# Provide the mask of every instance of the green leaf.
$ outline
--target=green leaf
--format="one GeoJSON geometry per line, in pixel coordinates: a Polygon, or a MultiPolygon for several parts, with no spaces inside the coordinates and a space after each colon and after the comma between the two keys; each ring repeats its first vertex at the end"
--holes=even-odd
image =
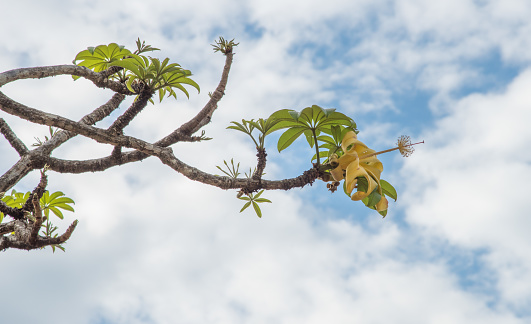
{"type": "Polygon", "coordinates": [[[322,135],[317,137],[317,140],[320,141],[327,143],[335,147],[337,144],[332,137],[324,135],[322,135]]]}
{"type": "Polygon", "coordinates": [[[243,207],[240,211],[240,213],[244,211],[244,210],[250,206],[252,201],[248,201],[243,207]]]}
{"type": "Polygon", "coordinates": [[[190,85],[197,89],[198,93],[200,92],[200,88],[198,84],[194,81],[191,79],[187,77],[180,77],[178,78],[169,80],[170,85],[181,83],[190,85]]]}
{"type": "Polygon", "coordinates": [[[298,121],[299,117],[300,117],[300,113],[296,111],[292,110],[289,110],[288,112],[291,117],[295,120],[298,121]]]}
{"type": "Polygon", "coordinates": [[[331,134],[335,143],[339,143],[341,142],[343,137],[341,135],[341,126],[339,125],[332,125],[330,129],[331,129],[331,134]]]}
{"type": "MultiPolygon", "coordinates": [[[[320,151],[319,153],[319,157],[322,158],[327,158],[329,153],[326,151],[320,151]]],[[[314,154],[311,160],[312,161],[316,160],[317,154],[314,154]]]]}
{"type": "Polygon", "coordinates": [[[357,179],[357,183],[358,191],[366,192],[367,194],[368,188],[368,182],[366,178],[364,177],[359,177],[355,179],[357,179]]]}
{"type": "Polygon", "coordinates": [[[178,83],[174,83],[176,84],[172,84],[171,87],[174,87],[182,91],[187,97],[189,100],[189,94],[187,90],[181,85],[178,83]]]}
{"type": "Polygon", "coordinates": [[[112,43],[108,45],[100,45],[96,47],[90,47],[86,50],[82,51],[76,55],[73,63],[78,65],[88,67],[96,72],[100,72],[108,68],[110,63],[121,60],[125,57],[131,54],[131,52],[123,47],[116,44],[116,43],[112,43]],[[80,61],[79,64],[75,62],[80,61]]]}
{"type": "Polygon", "coordinates": [[[59,197],[61,198],[56,198],[52,200],[50,198],[49,203],[49,205],[69,204],[73,204],[74,202],[71,198],[65,197],[59,197]]]}
{"type": "Polygon", "coordinates": [[[265,190],[265,189],[261,190],[260,192],[253,196],[253,199],[259,198],[261,195],[265,190]]]}
{"type": "Polygon", "coordinates": [[[49,207],[49,208],[55,215],[61,219],[63,219],[64,218],[62,213],[58,208],[54,207],[49,207]]]}
{"type": "Polygon", "coordinates": [[[256,201],[254,202],[261,203],[265,202],[269,203],[273,203],[268,199],[264,198],[258,198],[253,200],[256,201]]]}
{"type": "Polygon", "coordinates": [[[279,152],[280,152],[290,146],[306,129],[307,128],[302,127],[298,126],[300,127],[294,127],[289,129],[282,134],[279,139],[277,146],[279,152]]]}
{"type": "Polygon", "coordinates": [[[323,113],[324,111],[325,117],[328,117],[331,113],[335,112],[336,109],[334,108],[330,108],[328,109],[322,109],[323,113]]]}
{"type": "Polygon", "coordinates": [[[397,193],[395,188],[388,182],[382,179],[380,179],[380,183],[382,190],[383,193],[396,201],[397,199],[397,193]]]}
{"type": "Polygon", "coordinates": [[[313,148],[314,144],[314,139],[313,135],[312,130],[305,130],[304,133],[306,139],[311,148],[313,148]]]}
{"type": "Polygon", "coordinates": [[[362,200],[368,207],[373,207],[381,200],[381,196],[379,192],[375,189],[370,195],[362,200]]]}
{"type": "Polygon", "coordinates": [[[257,203],[253,201],[252,204],[255,211],[258,217],[260,218],[262,217],[262,213],[260,208],[257,203]]]}
{"type": "Polygon", "coordinates": [[[69,205],[65,204],[60,204],[53,206],[59,208],[66,210],[73,212],[74,212],[74,208],[69,205]]]}

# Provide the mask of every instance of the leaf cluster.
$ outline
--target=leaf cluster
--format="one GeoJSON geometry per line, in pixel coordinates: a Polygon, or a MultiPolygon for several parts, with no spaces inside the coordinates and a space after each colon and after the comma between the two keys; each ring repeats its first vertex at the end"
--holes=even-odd
{"type": "MultiPolygon", "coordinates": [[[[136,44],[138,49],[133,53],[123,46],[113,43],[106,45],[100,45],[96,47],[91,47],[77,54],[73,62],[75,64],[86,67],[97,72],[101,72],[112,67],[119,67],[118,71],[109,77],[125,84],[130,92],[138,94],[142,91],[147,91],[150,93],[158,92],[159,101],[162,101],[165,96],[177,98],[175,89],[181,90],[189,99],[189,93],[183,85],[190,85],[200,91],[199,85],[189,77],[193,74],[189,70],[183,69],[178,63],[170,63],[168,58],[161,60],[149,56],[141,55],[141,53],[160,50],[144,43],[138,39],[136,44]]],[[[80,78],[74,75],[74,79],[80,78]]]]}
{"type": "MultiPolygon", "coordinates": [[[[227,128],[236,130],[244,133],[251,137],[257,149],[263,149],[265,136],[282,129],[283,131],[278,140],[277,147],[279,153],[291,146],[302,134],[311,148],[315,148],[315,153],[309,162],[317,160],[315,166],[319,171],[321,179],[326,182],[333,181],[333,176],[329,171],[338,167],[338,158],[344,155],[342,144],[343,139],[348,132],[353,131],[358,134],[357,126],[353,119],[333,109],[326,109],[316,105],[312,105],[299,112],[291,109],[283,109],[275,112],[266,119],[250,120],[242,120],[242,123],[233,121],[227,128]],[[256,129],[259,133],[258,140],[253,133],[256,129]],[[321,158],[325,159],[321,165],[321,158]]],[[[368,207],[375,210],[383,195],[397,200],[397,193],[394,187],[388,182],[379,178],[379,183],[368,196],[361,200],[368,207]]],[[[245,197],[238,196],[239,199],[248,200],[241,211],[245,210],[252,204],[259,216],[262,214],[257,211],[259,199],[259,194],[245,197]]],[[[357,187],[359,191],[367,192],[369,186],[365,177],[357,177],[357,187]]],[[[334,193],[339,182],[335,181],[333,185],[327,187],[334,193]]],[[[343,187],[346,194],[350,197],[344,182],[343,187]]],[[[388,210],[378,212],[385,216],[388,210]]],[[[237,172],[238,168],[232,170],[237,172]]]]}
{"type": "Polygon", "coordinates": [[[269,118],[278,122],[271,131],[286,129],[280,137],[278,141],[277,148],[279,152],[287,148],[298,138],[303,134],[311,148],[315,147],[316,153],[312,159],[316,159],[319,166],[321,157],[328,157],[331,152],[335,152],[338,148],[343,135],[350,130],[356,131],[356,125],[352,118],[338,112],[334,108],[326,109],[314,105],[299,112],[294,110],[284,109],[273,113],[269,118]],[[319,148],[325,148],[329,151],[319,151],[319,148]],[[320,146],[318,142],[323,142],[324,145],[320,146]],[[323,133],[329,135],[320,135],[323,133]]]}
{"type": "Polygon", "coordinates": [[[239,172],[239,168],[240,164],[239,161],[235,167],[234,162],[232,158],[231,160],[231,166],[230,168],[228,164],[224,159],[224,163],[227,169],[227,171],[223,170],[220,166],[215,166],[226,175],[231,178],[236,179],[241,173],[239,172]]]}
{"type": "MultiPolygon", "coordinates": [[[[55,231],[59,228],[51,223],[49,216],[51,212],[60,219],[64,218],[62,210],[74,212],[74,208],[70,206],[75,204],[74,200],[65,196],[64,192],[58,191],[50,194],[49,191],[45,191],[39,202],[45,218],[45,221],[42,225],[42,234],[47,237],[56,237],[59,235],[55,231]]],[[[5,202],[7,206],[14,208],[22,208],[31,195],[29,191],[25,193],[17,191],[13,189],[10,194],[1,197],[1,200],[5,202]]],[[[52,250],[55,253],[55,247],[65,251],[64,247],[58,244],[51,244],[52,250]]],[[[4,214],[0,212],[0,224],[3,220],[4,214]]],[[[34,217],[30,215],[26,215],[34,221],[35,221],[34,217]]]]}
{"type": "Polygon", "coordinates": [[[219,37],[219,38],[215,43],[210,45],[213,46],[214,53],[220,51],[224,54],[232,53],[233,48],[239,45],[239,43],[235,43],[233,39],[229,41],[225,40],[223,37],[219,37]]]}
{"type": "MultiPolygon", "coordinates": [[[[47,219],[49,218],[50,211],[59,218],[63,219],[64,217],[61,209],[74,212],[74,209],[71,205],[75,204],[74,200],[68,197],[61,191],[57,191],[51,194],[47,191],[45,191],[39,202],[44,214],[47,219]]],[[[5,202],[7,206],[14,208],[22,208],[31,194],[29,191],[25,193],[16,191],[14,188],[10,194],[2,197],[1,200],[5,202]]],[[[0,223],[3,219],[4,215],[0,211],[0,223]]]]}
{"type": "Polygon", "coordinates": [[[256,121],[253,120],[255,119],[247,120],[242,119],[241,123],[233,121],[231,122],[233,125],[227,127],[227,129],[233,129],[244,133],[251,137],[257,149],[259,150],[264,148],[266,135],[271,133],[275,130],[275,126],[281,121],[271,117],[265,120],[261,118],[256,121]],[[258,141],[253,134],[254,130],[258,130],[258,141]]]}
{"type": "Polygon", "coordinates": [[[262,217],[262,213],[258,203],[263,203],[265,202],[270,203],[272,202],[268,199],[264,198],[260,198],[260,197],[265,190],[262,190],[256,194],[252,194],[252,193],[246,196],[238,197],[238,199],[242,200],[247,201],[244,205],[240,211],[240,213],[244,211],[246,209],[251,205],[252,205],[258,217],[260,218],[262,217]]]}

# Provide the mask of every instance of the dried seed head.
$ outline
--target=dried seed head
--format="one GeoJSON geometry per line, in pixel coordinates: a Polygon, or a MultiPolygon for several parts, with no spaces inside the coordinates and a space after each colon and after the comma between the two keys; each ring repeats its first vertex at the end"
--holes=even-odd
{"type": "Polygon", "coordinates": [[[407,157],[411,155],[414,151],[414,149],[411,143],[410,137],[406,135],[403,135],[398,138],[397,145],[402,156],[407,157]]]}

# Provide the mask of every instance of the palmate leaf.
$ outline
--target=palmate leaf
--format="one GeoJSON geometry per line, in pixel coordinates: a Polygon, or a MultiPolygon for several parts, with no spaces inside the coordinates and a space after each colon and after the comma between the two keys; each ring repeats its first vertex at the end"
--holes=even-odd
{"type": "Polygon", "coordinates": [[[114,62],[110,65],[119,66],[129,71],[128,75],[129,79],[126,85],[130,91],[135,92],[132,87],[133,82],[143,81],[152,91],[159,91],[159,99],[161,102],[167,92],[169,96],[177,97],[173,88],[180,89],[189,99],[189,92],[181,85],[186,84],[193,86],[200,92],[200,87],[196,82],[189,78],[191,71],[182,69],[179,64],[175,63],[168,64],[169,58],[164,59],[162,62],[158,59],[154,58],[149,58],[139,55],[131,54],[129,57],[121,61],[114,62]]]}
{"type": "Polygon", "coordinates": [[[260,118],[255,121],[254,119],[248,120],[242,119],[242,123],[234,122],[234,121],[230,123],[235,124],[227,127],[228,129],[232,129],[240,131],[250,136],[253,141],[258,149],[263,149],[265,144],[265,137],[273,131],[275,126],[279,121],[270,117],[267,119],[260,118]],[[258,142],[255,138],[252,133],[255,129],[259,131],[258,142]]]}
{"type": "Polygon", "coordinates": [[[40,204],[47,219],[51,210],[55,215],[61,219],[63,219],[63,215],[60,209],[69,211],[74,212],[74,208],[70,205],[76,203],[72,199],[68,197],[64,197],[64,193],[60,191],[55,192],[51,194],[46,190],[41,198],[40,204]]]}
{"type": "MultiPolygon", "coordinates": [[[[76,203],[70,198],[65,196],[63,192],[58,191],[51,194],[46,190],[40,200],[40,204],[42,209],[45,216],[48,217],[51,210],[57,217],[63,219],[63,215],[60,209],[69,211],[74,212],[74,209],[71,205],[76,203]]],[[[22,193],[15,190],[12,190],[11,194],[6,196],[2,197],[2,199],[9,207],[18,208],[22,208],[31,194],[31,192],[22,193]]]]}
{"type": "MultiPolygon", "coordinates": [[[[233,125],[227,127],[227,129],[232,129],[240,131],[246,134],[251,137],[257,148],[261,146],[260,145],[256,140],[253,135],[252,133],[255,128],[256,128],[254,124],[249,121],[242,119],[242,123],[237,122],[233,121],[231,122],[233,125]]],[[[261,143],[260,139],[259,140],[261,143]]]]}
{"type": "Polygon", "coordinates": [[[348,128],[352,131],[357,126],[351,118],[341,113],[336,112],[335,109],[324,109],[314,104],[313,106],[305,108],[300,112],[288,109],[284,109],[274,112],[269,118],[276,121],[275,125],[271,128],[270,132],[282,129],[288,129],[280,136],[278,146],[279,151],[289,147],[303,132],[311,148],[316,145],[319,140],[320,133],[323,132],[335,136],[330,138],[329,143],[339,146],[342,138],[338,138],[342,128],[348,128]],[[300,134],[300,129],[304,130],[300,134]]]}
{"type": "MultiPolygon", "coordinates": [[[[115,43],[112,43],[108,45],[100,45],[96,47],[90,47],[86,50],[82,51],[78,53],[72,63],[80,66],[84,66],[96,72],[100,72],[105,70],[112,65],[111,64],[117,61],[119,61],[130,55],[132,55],[130,51],[119,45],[115,43]]],[[[78,76],[74,76],[73,75],[74,79],[78,79],[78,76]]]]}
{"type": "Polygon", "coordinates": [[[265,136],[269,134],[274,131],[274,129],[275,125],[279,123],[281,121],[270,118],[265,119],[261,118],[254,122],[254,119],[248,122],[252,124],[265,136]]]}
{"type": "Polygon", "coordinates": [[[143,58],[137,55],[131,54],[131,57],[129,57],[120,61],[117,61],[110,63],[110,66],[117,66],[122,67],[127,70],[140,79],[144,79],[147,73],[147,67],[148,65],[143,58]]]}
{"type": "Polygon", "coordinates": [[[261,190],[260,192],[255,195],[251,194],[247,196],[238,197],[238,199],[242,200],[247,201],[244,205],[240,211],[240,213],[244,211],[246,209],[252,204],[254,210],[258,217],[262,218],[262,213],[260,208],[258,204],[261,203],[268,202],[266,203],[270,203],[272,202],[268,199],[264,198],[260,198],[260,197],[265,190],[261,190]]]}

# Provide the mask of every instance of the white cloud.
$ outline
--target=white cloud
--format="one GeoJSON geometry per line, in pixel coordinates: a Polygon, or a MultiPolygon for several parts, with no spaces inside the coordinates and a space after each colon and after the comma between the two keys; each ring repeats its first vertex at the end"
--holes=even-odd
{"type": "MultiPolygon", "coordinates": [[[[141,123],[133,123],[126,131],[150,140],[160,138],[199,109],[219,79],[224,57],[212,53],[209,45],[219,34],[242,42],[238,48],[226,95],[206,133],[216,138],[210,142],[175,146],[180,158],[205,170],[217,172],[214,166],[233,156],[245,166],[253,165],[255,155],[247,139],[224,129],[232,119],[261,117],[281,108],[301,108],[313,104],[340,104],[343,109],[371,114],[378,110],[396,109],[392,97],[419,88],[431,91],[445,114],[425,136],[427,143],[408,159],[404,171],[418,187],[408,186],[397,206],[406,206],[406,220],[414,225],[411,231],[395,219],[360,221],[366,215],[353,215],[351,207],[315,206],[325,198],[308,201],[297,191],[264,193],[275,203],[263,207],[265,216],[260,220],[250,212],[237,214],[242,205],[233,192],[222,191],[187,180],[153,159],[99,173],[79,175],[50,175],[50,186],[76,199],[76,217],[81,221],[65,253],[7,251],[1,256],[4,276],[13,279],[7,282],[1,304],[12,311],[3,320],[26,323],[44,319],[61,323],[98,323],[99,318],[118,323],[272,323],[353,323],[525,323],[517,314],[528,315],[530,265],[525,213],[525,180],[529,180],[528,130],[530,72],[523,73],[505,92],[474,95],[459,101],[453,93],[471,82],[480,82],[484,72],[468,64],[499,50],[503,64],[521,64],[529,61],[529,5],[526,1],[494,2],[451,1],[443,5],[418,1],[366,1],[300,2],[224,1],[165,2],[117,1],[72,1],[59,7],[40,2],[16,1],[2,12],[27,12],[27,16],[7,15],[0,27],[21,26],[5,37],[0,56],[6,69],[29,65],[69,63],[77,52],[88,46],[114,41],[131,47],[137,36],[164,50],[161,54],[191,68],[202,87],[201,95],[145,109],[141,123]],[[460,274],[449,268],[441,242],[447,240],[451,246],[470,251],[488,248],[481,259],[496,275],[495,292],[471,292],[459,283],[460,274]],[[32,305],[32,312],[23,312],[22,298],[32,305]],[[258,29],[259,39],[245,31],[252,27],[258,29]],[[348,220],[338,220],[335,214],[345,214],[348,220]],[[455,197],[467,197],[454,204],[455,197]],[[32,296],[31,289],[43,292],[32,296]]],[[[86,107],[95,107],[109,98],[99,90],[58,78],[1,89],[36,106],[79,119],[86,107]],[[70,84],[67,93],[52,93],[54,87],[70,84]]],[[[107,154],[109,150],[79,141],[59,152],[63,157],[76,158],[107,154]]],[[[371,123],[367,136],[382,146],[382,134],[411,126],[388,121],[371,123]]],[[[278,159],[272,152],[267,177],[282,173],[281,159],[297,162],[302,158],[284,151],[278,159]]],[[[30,145],[35,131],[19,120],[9,120],[30,145]]],[[[2,170],[10,166],[14,156],[2,157],[2,170]]],[[[24,182],[30,189],[37,179],[34,175],[24,182]]],[[[2,154],[13,154],[6,145],[1,145],[2,154]]]]}
{"type": "Polygon", "coordinates": [[[528,307],[531,299],[529,282],[531,282],[531,252],[528,247],[531,242],[526,230],[531,224],[527,215],[527,195],[526,184],[531,180],[530,155],[527,148],[531,137],[526,121],[531,120],[531,97],[528,90],[531,85],[531,70],[526,70],[502,93],[486,95],[472,95],[458,102],[452,114],[438,122],[436,128],[425,133],[426,145],[406,163],[404,173],[412,178],[408,180],[407,199],[410,206],[407,212],[408,218],[411,222],[436,234],[448,238],[451,242],[471,248],[486,248],[490,251],[485,257],[490,266],[498,272],[500,290],[507,302],[514,307],[528,307]]]}

